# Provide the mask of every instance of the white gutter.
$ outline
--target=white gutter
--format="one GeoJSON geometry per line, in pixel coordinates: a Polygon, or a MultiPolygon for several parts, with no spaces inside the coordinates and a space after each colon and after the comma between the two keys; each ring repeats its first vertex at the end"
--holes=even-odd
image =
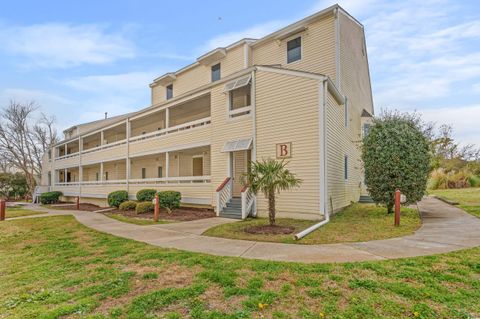
{"type": "Polygon", "coordinates": [[[319,169],[320,167],[319,182],[323,183],[323,187],[320,187],[320,210],[323,210],[325,219],[298,233],[294,236],[295,240],[298,240],[309,234],[315,230],[328,223],[330,219],[328,208],[328,203],[327,199],[328,195],[327,186],[328,186],[327,179],[327,150],[326,135],[327,131],[326,127],[327,123],[326,118],[327,113],[326,109],[327,105],[326,100],[326,93],[328,89],[328,78],[320,82],[321,89],[319,93],[319,138],[320,142],[319,155],[320,162],[319,169]]]}

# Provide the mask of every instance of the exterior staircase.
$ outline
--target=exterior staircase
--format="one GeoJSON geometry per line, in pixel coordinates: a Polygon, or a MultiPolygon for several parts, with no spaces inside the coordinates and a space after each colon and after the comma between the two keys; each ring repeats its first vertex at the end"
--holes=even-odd
{"type": "Polygon", "coordinates": [[[219,217],[235,219],[242,219],[242,215],[241,198],[232,198],[226,205],[226,207],[219,213],[219,217]]]}
{"type": "Polygon", "coordinates": [[[361,195],[359,199],[359,203],[374,203],[374,202],[370,196],[366,195],[361,195]]]}

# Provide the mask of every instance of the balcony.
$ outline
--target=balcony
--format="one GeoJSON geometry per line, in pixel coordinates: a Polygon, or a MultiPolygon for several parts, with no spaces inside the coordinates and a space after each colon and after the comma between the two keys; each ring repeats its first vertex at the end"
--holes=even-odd
{"type": "Polygon", "coordinates": [[[130,143],[130,155],[142,154],[154,149],[160,150],[169,147],[207,141],[210,135],[210,131],[199,132],[194,130],[208,126],[211,122],[210,113],[210,93],[185,102],[156,112],[133,118],[129,123],[123,122],[115,126],[83,136],[77,140],[55,147],[55,168],[62,168],[80,165],[80,154],[82,164],[92,164],[107,160],[114,160],[127,157],[127,148],[126,144],[130,143]],[[131,131],[127,134],[128,127],[131,131]],[[129,134],[130,139],[126,141],[129,134]]]}
{"type": "Polygon", "coordinates": [[[55,190],[61,191],[67,196],[77,196],[105,198],[108,193],[115,190],[127,190],[133,197],[139,189],[152,188],[159,190],[179,190],[187,202],[198,202],[210,204],[211,200],[210,155],[210,145],[201,147],[190,148],[177,151],[160,153],[130,158],[130,163],[129,167],[126,159],[105,162],[80,166],[81,167],[56,170],[55,190]]]}

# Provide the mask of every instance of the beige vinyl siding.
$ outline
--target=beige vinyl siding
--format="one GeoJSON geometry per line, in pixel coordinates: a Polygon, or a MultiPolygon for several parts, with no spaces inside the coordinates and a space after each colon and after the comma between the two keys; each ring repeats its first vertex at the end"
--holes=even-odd
{"type": "Polygon", "coordinates": [[[103,170],[104,174],[103,179],[105,180],[106,173],[108,172],[108,180],[125,180],[126,178],[126,164],[124,159],[123,161],[104,163],[104,168],[103,170]]]}
{"type": "Polygon", "coordinates": [[[174,190],[180,192],[182,197],[182,202],[187,202],[191,199],[201,200],[202,202],[210,204],[213,199],[213,196],[211,190],[211,183],[192,183],[190,184],[170,184],[166,185],[146,184],[133,184],[129,185],[129,195],[134,196],[140,189],[150,188],[155,189],[158,191],[174,190]]]}
{"type": "Polygon", "coordinates": [[[174,147],[183,148],[188,148],[188,145],[201,143],[209,145],[209,140],[212,134],[212,130],[211,125],[207,125],[166,135],[164,135],[143,140],[134,141],[129,143],[130,151],[130,156],[136,156],[155,151],[162,152],[166,149],[174,147]]]}
{"type": "Polygon", "coordinates": [[[357,202],[360,196],[362,175],[361,172],[360,149],[359,138],[358,134],[360,126],[360,114],[355,108],[349,108],[349,124],[347,129],[344,124],[344,106],[338,104],[331,94],[327,93],[327,154],[328,206],[330,212],[335,212],[353,202],[357,202]],[[344,156],[347,155],[349,167],[348,172],[348,180],[344,180],[344,156]]]}
{"type": "MultiPolygon", "coordinates": [[[[104,149],[87,153],[81,155],[81,159],[82,165],[101,162],[102,161],[106,161],[113,160],[126,157],[127,148],[126,144],[118,145],[104,149]]],[[[57,165],[56,163],[56,167],[58,167],[57,165]]],[[[78,164],[78,158],[77,161],[78,164]]]]}
{"type": "Polygon", "coordinates": [[[78,165],[79,163],[79,155],[63,159],[55,159],[55,168],[59,169],[60,168],[66,168],[78,165]]]}
{"type": "Polygon", "coordinates": [[[369,73],[367,57],[367,53],[364,40],[364,33],[362,28],[348,17],[339,11],[340,37],[340,91],[347,96],[351,107],[354,107],[361,111],[365,109],[373,115],[373,109],[369,73]]]}
{"type": "MultiPolygon", "coordinates": [[[[208,66],[197,63],[196,65],[176,75],[176,80],[173,81],[173,88],[174,96],[179,96],[187,92],[207,84],[211,82],[211,67],[209,64],[208,66]]],[[[244,68],[244,45],[239,45],[228,50],[226,56],[220,60],[213,63],[214,64],[221,63],[221,78],[225,77],[239,71],[244,68]]],[[[166,93],[165,90],[166,86],[158,85],[152,86],[152,104],[154,105],[162,102],[166,100],[166,93]]]]}
{"type": "Polygon", "coordinates": [[[224,84],[220,84],[212,89],[212,112],[211,116],[212,122],[211,147],[211,166],[212,194],[214,194],[217,187],[227,178],[229,173],[228,169],[229,165],[229,153],[222,151],[225,142],[240,139],[247,139],[253,137],[253,123],[251,115],[240,116],[233,119],[229,119],[228,114],[228,95],[223,92],[224,88],[224,84]]]}
{"type": "Polygon", "coordinates": [[[253,64],[258,65],[268,65],[279,64],[286,68],[311,72],[318,73],[330,76],[334,81],[336,77],[335,54],[335,36],[334,19],[333,14],[322,18],[308,25],[308,27],[306,31],[291,36],[281,41],[273,39],[268,42],[259,45],[253,49],[253,64]],[[302,56],[301,60],[288,64],[286,59],[287,55],[287,42],[299,36],[302,36],[302,56]]]}
{"type": "MultiPolygon", "coordinates": [[[[288,168],[299,178],[303,180],[301,187],[291,191],[283,192],[277,196],[277,207],[279,216],[294,216],[302,218],[320,218],[319,187],[319,129],[318,125],[319,95],[319,80],[281,74],[262,72],[256,72],[256,123],[257,127],[256,156],[257,160],[276,158],[276,143],[292,142],[292,158],[288,159],[288,168]]],[[[258,194],[258,207],[260,215],[266,215],[267,202],[262,194],[258,194]]]]}

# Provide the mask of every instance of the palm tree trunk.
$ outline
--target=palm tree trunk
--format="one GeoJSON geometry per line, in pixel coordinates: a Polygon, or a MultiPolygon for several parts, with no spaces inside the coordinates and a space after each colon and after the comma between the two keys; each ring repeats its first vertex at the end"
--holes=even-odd
{"type": "Polygon", "coordinates": [[[275,226],[275,192],[273,191],[269,191],[268,196],[269,214],[269,222],[271,226],[275,226]]]}

